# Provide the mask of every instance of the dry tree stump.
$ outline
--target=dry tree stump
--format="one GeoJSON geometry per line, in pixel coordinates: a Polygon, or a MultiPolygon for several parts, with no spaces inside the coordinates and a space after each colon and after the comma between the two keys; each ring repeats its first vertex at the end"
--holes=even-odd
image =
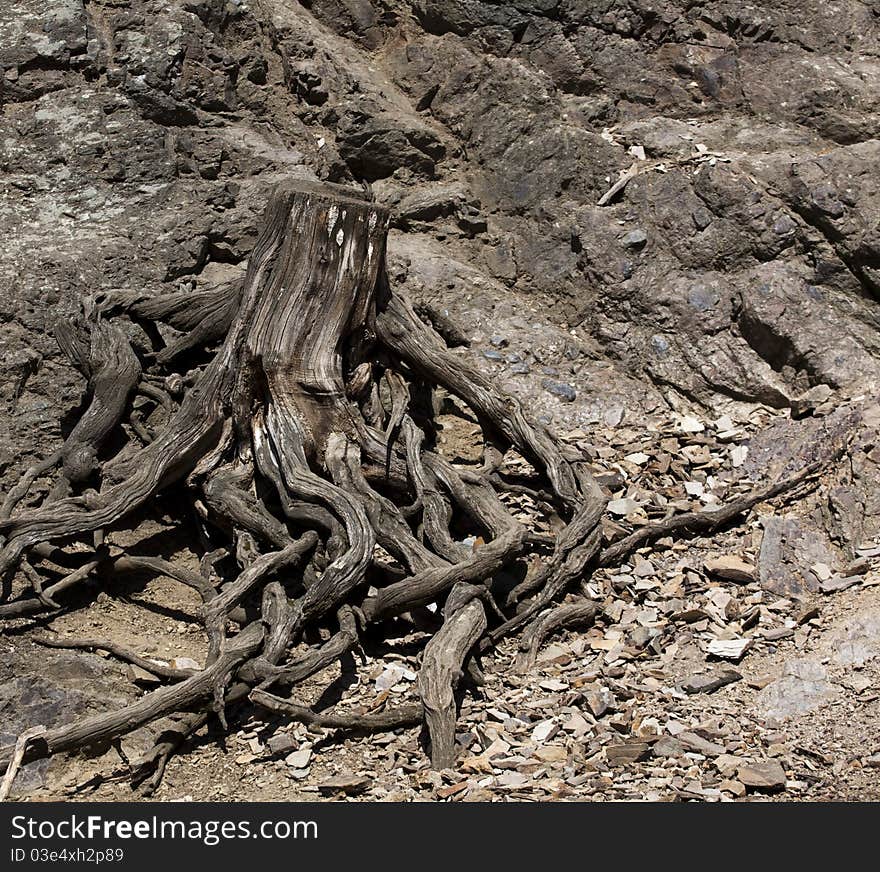
{"type": "MultiPolygon", "coordinates": [[[[384,261],[389,212],[357,192],[331,185],[297,182],[282,185],[273,193],[243,281],[206,292],[149,297],[125,292],[103,293],[85,302],[81,316],[58,329],[59,344],[88,381],[89,407],[59,452],[27,471],[0,507],[0,567],[5,589],[0,620],[62,610],[69,591],[99,571],[103,580],[130,571],[158,573],[197,590],[209,647],[206,665],[195,673],[161,670],[164,685],[126,708],[49,728],[26,743],[25,760],[72,749],[165,718],[161,742],[144,763],[156,785],[169,755],[213,714],[225,725],[225,706],[244,701],[307,723],[367,730],[409,725],[422,710],[435,766],[454,765],[455,689],[467,657],[524,630],[522,662],[527,669],[546,635],[561,626],[592,621],[599,609],[588,601],[556,607],[553,602],[610,552],[599,553],[605,499],[581,460],[568,458],[545,430],[532,424],[517,401],[499,391],[447,345],[389,282],[384,261]],[[362,717],[312,711],[288,698],[296,685],[335,662],[367,633],[381,634],[387,623],[436,602],[446,620],[427,641],[419,683],[422,704],[362,717]],[[174,492],[183,524],[196,512],[203,522],[201,573],[151,555],[116,553],[102,543],[105,532],[119,528],[158,495],[174,492]],[[458,468],[433,449],[432,405],[419,399],[438,387],[457,397],[478,418],[487,441],[483,467],[458,468]],[[536,535],[511,514],[504,499],[507,493],[530,493],[554,521],[555,535],[536,535]],[[529,485],[511,481],[499,466],[506,448],[515,448],[534,468],[529,485]],[[167,412],[161,431],[149,433],[131,403],[138,394],[167,412]],[[147,328],[154,349],[136,354],[115,320],[126,317],[147,328]],[[42,504],[22,505],[33,482],[60,464],[60,472],[42,504]],[[499,587],[500,571],[519,562],[524,577],[513,589],[499,587]],[[328,642],[307,647],[304,631],[317,625],[333,630],[328,642]],[[12,599],[10,579],[19,570],[31,589],[12,599]],[[123,433],[128,445],[104,457],[110,435],[123,433]],[[180,336],[165,346],[156,323],[176,328],[180,336]],[[215,348],[208,362],[189,370],[194,354],[215,348]],[[482,544],[467,547],[463,530],[482,544]]],[[[101,648],[99,640],[42,639],[47,645],[101,648]]],[[[149,667],[137,653],[107,643],[112,655],[149,667]]],[[[613,552],[619,559],[650,538],[650,530],[613,552]]],[[[0,748],[0,767],[10,766],[16,748],[0,748]]]]}

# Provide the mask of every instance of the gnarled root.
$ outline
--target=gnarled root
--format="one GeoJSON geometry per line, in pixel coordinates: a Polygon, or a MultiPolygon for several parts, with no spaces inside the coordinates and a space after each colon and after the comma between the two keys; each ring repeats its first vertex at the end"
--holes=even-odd
{"type": "Polygon", "coordinates": [[[0,748],[0,767],[110,739],[163,717],[173,722],[135,774],[154,790],[171,755],[213,716],[225,725],[227,704],[253,705],[310,725],[368,732],[426,722],[434,767],[455,765],[456,688],[470,658],[514,633],[523,633],[519,667],[527,670],[549,632],[594,621],[598,607],[589,601],[555,605],[572,585],[659,535],[711,528],[814,473],[806,471],[745,498],[716,514],[683,517],[602,548],[600,522],[607,502],[582,461],[570,459],[548,433],[531,422],[521,406],[459,358],[388,281],[384,263],[387,210],[341,187],[301,183],[280,186],[272,197],[242,285],[151,298],[120,292],[98,295],[84,310],[83,317],[58,330],[59,343],[88,379],[88,409],[58,453],[30,468],[0,506],[0,576],[20,571],[30,590],[0,605],[0,619],[20,618],[69,606],[69,590],[97,572],[103,580],[128,571],[160,573],[198,591],[208,651],[205,667],[194,672],[157,666],[129,648],[107,642],[40,637],[42,644],[103,650],[150,671],[166,684],[123,709],[48,728],[17,748],[0,748]],[[281,697],[358,645],[364,632],[381,633],[387,622],[431,604],[442,606],[443,624],[426,643],[418,684],[420,701],[384,713],[350,714],[315,711],[281,697]],[[184,524],[196,518],[203,549],[199,572],[151,555],[121,553],[102,543],[104,532],[124,527],[135,510],[146,511],[157,494],[173,494],[184,524]],[[480,420],[487,443],[483,468],[454,466],[435,449],[431,412],[415,400],[429,387],[453,393],[480,420]],[[109,317],[130,317],[143,326],[162,322],[183,334],[169,345],[137,354],[109,317]],[[504,502],[507,492],[532,494],[554,521],[555,535],[537,536],[512,515],[504,502]],[[40,505],[18,508],[34,481],[62,461],[64,485],[40,505]],[[534,468],[527,483],[508,484],[498,468],[508,447],[517,450],[534,468]],[[208,351],[211,343],[220,343],[208,364],[185,373],[174,368],[191,351],[208,351]],[[323,645],[307,645],[308,629],[336,627],[323,645]],[[503,571],[518,565],[525,579],[511,589],[503,584],[503,571]],[[153,407],[149,422],[133,413],[133,396],[153,407]],[[113,434],[118,453],[101,460],[113,434]],[[548,555],[535,566],[535,547],[548,555]]]}

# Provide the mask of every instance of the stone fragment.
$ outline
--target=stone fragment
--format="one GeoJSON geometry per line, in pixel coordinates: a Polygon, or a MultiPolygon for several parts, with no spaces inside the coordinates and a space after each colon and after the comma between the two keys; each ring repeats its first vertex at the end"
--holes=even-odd
{"type": "Polygon", "coordinates": [[[318,786],[320,792],[325,795],[333,795],[339,793],[343,793],[347,795],[355,795],[360,793],[367,789],[371,782],[369,778],[351,773],[346,773],[335,776],[320,783],[318,786]]]}
{"type": "Polygon", "coordinates": [[[496,777],[495,781],[498,786],[509,788],[518,788],[527,784],[529,780],[528,776],[522,773],[513,770],[509,770],[496,777]]]}
{"type": "Polygon", "coordinates": [[[746,584],[756,580],[757,570],[755,566],[739,557],[734,555],[719,555],[704,559],[704,569],[710,574],[729,581],[746,584]]]}
{"type": "Polygon", "coordinates": [[[663,736],[655,742],[651,748],[653,756],[660,758],[675,757],[679,757],[683,755],[684,751],[684,746],[675,738],[671,736],[663,736]]]}
{"type": "Polygon", "coordinates": [[[783,676],[767,684],[759,693],[757,699],[758,710],[766,717],[781,719],[803,714],[817,708],[834,697],[838,692],[828,679],[827,671],[823,665],[814,660],[803,659],[787,662],[783,676]]]}
{"type": "Polygon", "coordinates": [[[605,687],[601,689],[590,693],[586,697],[586,704],[591,713],[595,718],[599,718],[609,711],[616,707],[616,699],[613,693],[605,687]]]}
{"type": "Polygon", "coordinates": [[[747,650],[752,646],[753,642],[752,638],[739,638],[727,640],[716,639],[709,642],[707,650],[710,655],[723,659],[738,661],[742,658],[747,650]]]}
{"type": "Polygon", "coordinates": [[[808,569],[812,564],[834,562],[834,556],[826,535],[807,522],[793,515],[778,516],[772,515],[761,519],[764,531],[758,562],[760,582],[763,588],[782,596],[799,596],[819,589],[819,579],[808,569]]]}
{"type": "Polygon", "coordinates": [[[768,760],[740,767],[737,773],[738,780],[749,790],[776,792],[786,789],[786,774],[780,763],[775,760],[768,760]]]}
{"type": "Polygon", "coordinates": [[[536,749],[533,756],[543,762],[552,763],[564,762],[568,758],[568,753],[564,746],[556,745],[543,745],[536,749]]]}
{"type": "Polygon", "coordinates": [[[691,676],[681,684],[683,690],[688,694],[711,693],[726,685],[742,680],[742,674],[730,668],[705,674],[696,674],[691,676]]]}
{"type": "Polygon", "coordinates": [[[731,465],[735,468],[741,467],[747,458],[749,450],[747,446],[733,446],[730,450],[731,465]]]}
{"type": "Polygon", "coordinates": [[[285,759],[285,763],[293,769],[303,769],[307,768],[311,759],[312,753],[311,749],[302,749],[291,753],[285,759]]]}
{"type": "Polygon", "coordinates": [[[169,664],[173,669],[182,670],[201,670],[201,665],[191,657],[179,656],[172,659],[169,664]]]}
{"type": "Polygon", "coordinates": [[[573,402],[577,396],[577,392],[570,384],[550,379],[545,379],[542,383],[542,387],[547,391],[555,396],[559,397],[564,402],[573,402]]]}
{"type": "Polygon", "coordinates": [[[828,639],[828,644],[835,662],[841,665],[861,667],[880,656],[880,608],[863,609],[845,621],[840,623],[828,639]]]}
{"type": "Polygon", "coordinates": [[[689,416],[684,416],[678,420],[678,429],[684,433],[699,433],[705,431],[705,425],[696,418],[689,416]]]}
{"type": "Polygon", "coordinates": [[[696,733],[689,731],[683,731],[676,738],[686,750],[695,752],[707,757],[717,757],[725,753],[724,747],[708,740],[696,733]]]}
{"type": "Polygon", "coordinates": [[[538,682],[540,688],[553,692],[558,692],[566,690],[569,686],[568,683],[555,679],[549,679],[538,682]]]}
{"type": "Polygon", "coordinates": [[[267,744],[270,751],[274,754],[279,754],[286,753],[297,747],[299,743],[292,734],[284,732],[285,733],[277,733],[268,739],[267,744]]]}
{"type": "Polygon", "coordinates": [[[742,782],[735,779],[723,779],[718,785],[719,790],[729,793],[735,797],[740,798],[746,794],[746,787],[742,782]]]}
{"type": "Polygon", "coordinates": [[[642,578],[646,578],[654,576],[656,574],[656,570],[653,564],[648,560],[639,557],[636,560],[634,571],[635,576],[642,578]]]}
{"type": "Polygon", "coordinates": [[[467,789],[469,784],[468,780],[454,784],[439,788],[436,791],[436,795],[440,798],[447,798],[462,792],[467,789]]]}
{"type": "Polygon", "coordinates": [[[820,589],[823,594],[833,594],[861,584],[861,579],[855,576],[851,577],[834,577],[820,583],[820,589]]]}
{"type": "Polygon", "coordinates": [[[621,766],[640,761],[649,755],[650,747],[647,743],[641,742],[629,742],[624,744],[606,746],[605,753],[609,764],[613,766],[621,766]]]}
{"type": "Polygon", "coordinates": [[[539,743],[544,743],[559,730],[553,720],[547,720],[543,721],[536,725],[532,731],[531,736],[532,741],[539,743]]]}
{"type": "Polygon", "coordinates": [[[829,566],[824,563],[818,562],[811,565],[810,569],[820,582],[828,581],[832,576],[832,572],[829,566]]]}
{"type": "Polygon", "coordinates": [[[794,635],[794,629],[783,627],[779,627],[764,631],[763,637],[766,641],[771,642],[779,641],[783,639],[788,638],[794,635]]]}
{"type": "Polygon", "coordinates": [[[131,680],[139,684],[154,686],[162,683],[161,678],[150,672],[134,664],[130,664],[127,669],[128,674],[131,680]]]}
{"type": "Polygon", "coordinates": [[[609,501],[607,508],[608,512],[614,515],[621,516],[627,515],[635,511],[639,508],[639,504],[634,500],[630,498],[623,498],[609,501]]]}
{"type": "Polygon", "coordinates": [[[646,243],[648,239],[647,233],[642,229],[638,228],[624,235],[621,243],[626,247],[635,249],[643,247],[646,243]]]}

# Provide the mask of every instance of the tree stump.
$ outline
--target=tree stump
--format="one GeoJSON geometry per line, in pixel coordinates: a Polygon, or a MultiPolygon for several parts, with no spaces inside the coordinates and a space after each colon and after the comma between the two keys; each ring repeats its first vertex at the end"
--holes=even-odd
{"type": "MultiPolygon", "coordinates": [[[[363,638],[427,604],[440,604],[447,620],[430,636],[419,681],[435,765],[450,766],[455,760],[453,691],[467,657],[523,629],[527,665],[552,629],[597,615],[595,605],[553,607],[553,601],[610,553],[600,551],[604,497],[581,459],[569,459],[546,431],[532,424],[518,402],[500,391],[447,345],[388,280],[384,261],[389,211],[357,192],[327,184],[283,183],[272,195],[242,283],[205,292],[147,297],[120,291],[86,299],[80,317],[58,328],[59,344],[87,379],[88,409],[59,452],[27,471],[0,508],[0,567],[5,589],[0,618],[15,618],[63,609],[66,592],[99,571],[104,579],[132,570],[158,573],[199,591],[209,649],[205,667],[197,672],[161,670],[163,686],[127,708],[50,728],[25,744],[25,761],[112,737],[162,717],[176,724],[136,774],[152,769],[154,788],[171,753],[214,712],[225,725],[225,706],[248,701],[306,722],[376,730],[413,721],[412,707],[362,718],[314,712],[269,691],[289,691],[340,657],[363,638]],[[184,525],[196,510],[206,527],[200,573],[152,555],[113,554],[102,539],[159,494],[174,493],[184,525]],[[437,388],[452,394],[478,418],[486,440],[482,467],[458,468],[434,449],[433,405],[418,400],[437,388]],[[505,501],[509,494],[528,494],[554,523],[556,535],[538,535],[515,518],[505,501]],[[147,326],[164,323],[183,334],[166,346],[154,326],[146,331],[155,347],[137,353],[112,320],[122,316],[147,326]],[[136,394],[167,411],[166,425],[156,434],[147,431],[131,403],[136,394]],[[61,463],[60,473],[43,504],[19,508],[34,481],[61,463]],[[513,481],[500,467],[506,449],[514,448],[533,465],[529,482],[513,481]],[[334,631],[329,641],[302,652],[306,627],[319,625],[334,631]],[[512,591],[500,588],[500,570],[520,562],[523,580],[512,591]],[[11,578],[20,569],[31,590],[10,599],[11,578]],[[215,345],[210,361],[188,370],[196,354],[215,345]],[[260,617],[249,621],[243,605],[256,603],[260,617]],[[106,457],[108,444],[126,443],[106,457]]],[[[612,552],[618,560],[651,537],[650,529],[612,552]]],[[[41,640],[56,646],[101,648],[100,640],[41,640]]],[[[112,655],[150,667],[138,653],[106,643],[112,655]]],[[[0,766],[11,764],[16,748],[0,749],[0,766]]]]}

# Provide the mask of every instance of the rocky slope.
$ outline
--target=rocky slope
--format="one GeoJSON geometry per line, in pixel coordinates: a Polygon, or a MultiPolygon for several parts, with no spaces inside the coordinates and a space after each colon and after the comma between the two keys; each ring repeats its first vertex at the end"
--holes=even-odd
{"type": "MultiPolygon", "coordinates": [[[[848,399],[876,397],[880,376],[880,39],[880,5],[862,0],[781,2],[745,5],[724,0],[627,0],[623,2],[431,0],[7,0],[0,9],[0,390],[0,490],[6,490],[26,465],[56,449],[81,399],[81,381],[61,360],[50,329],[84,295],[118,288],[148,292],[217,286],[242,274],[268,191],[280,178],[298,176],[367,185],[396,211],[389,249],[392,277],[418,299],[441,304],[472,341],[466,352],[557,429],[591,431],[681,412],[746,419],[760,403],[784,419],[823,414],[848,399]]],[[[880,534],[875,421],[823,498],[845,562],[880,534]]],[[[651,440],[648,423],[630,439],[651,440]]],[[[621,456],[637,449],[616,441],[621,456]]]]}

